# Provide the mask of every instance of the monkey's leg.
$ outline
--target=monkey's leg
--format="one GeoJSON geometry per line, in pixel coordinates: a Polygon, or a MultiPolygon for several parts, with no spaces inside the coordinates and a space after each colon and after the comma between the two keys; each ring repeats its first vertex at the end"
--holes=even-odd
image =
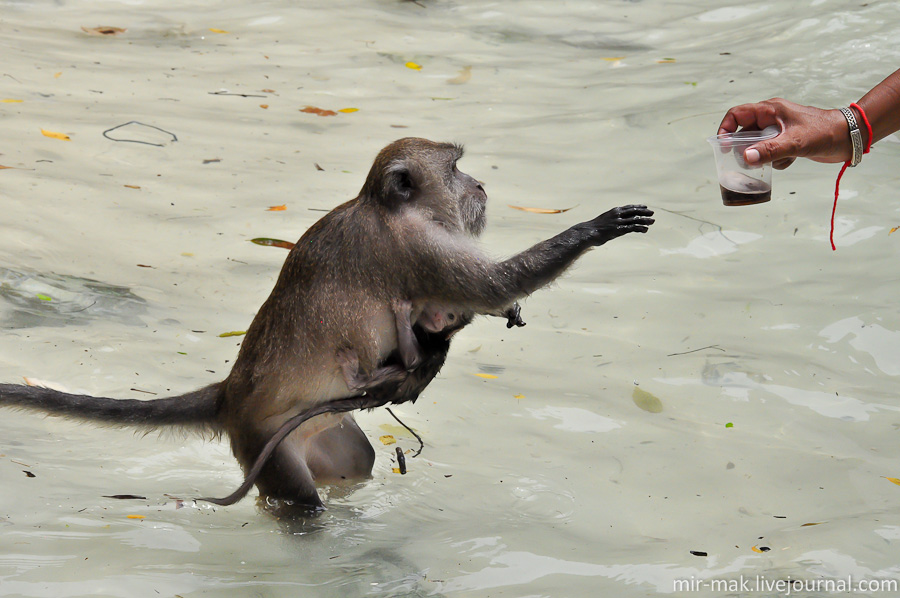
{"type": "Polygon", "coordinates": [[[393,302],[393,307],[396,323],[398,343],[398,350],[404,367],[408,370],[412,370],[421,363],[422,355],[421,350],[413,331],[411,318],[412,306],[412,302],[405,300],[398,300],[393,302]]]}
{"type": "Polygon", "coordinates": [[[360,428],[351,414],[347,412],[339,423],[320,432],[309,440],[306,449],[306,461],[317,483],[332,483],[340,480],[365,478],[370,477],[375,458],[375,452],[364,433],[360,428]]]}
{"type": "Polygon", "coordinates": [[[488,314],[488,315],[498,317],[507,318],[507,328],[518,327],[522,327],[526,325],[526,323],[521,317],[521,307],[518,302],[514,302],[512,305],[505,309],[497,312],[488,314]]]}
{"type": "Polygon", "coordinates": [[[336,360],[340,367],[346,384],[352,393],[360,393],[368,391],[374,387],[389,384],[399,384],[406,380],[409,374],[405,369],[395,365],[389,365],[376,368],[371,374],[365,375],[359,371],[359,363],[357,354],[353,350],[347,349],[337,351],[336,360]]]}

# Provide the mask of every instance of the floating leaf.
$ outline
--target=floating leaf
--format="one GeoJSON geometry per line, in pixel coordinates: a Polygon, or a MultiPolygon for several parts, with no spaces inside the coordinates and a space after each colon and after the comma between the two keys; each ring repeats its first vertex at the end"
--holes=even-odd
{"type": "Polygon", "coordinates": [[[246,334],[246,331],[230,331],[228,332],[224,332],[219,334],[218,337],[222,338],[238,336],[242,336],[246,334]]]}
{"type": "Polygon", "coordinates": [[[346,114],[358,112],[360,110],[357,108],[349,107],[347,108],[339,109],[338,112],[342,113],[346,113],[346,114]]]}
{"type": "Polygon", "coordinates": [[[27,477],[31,478],[35,478],[37,476],[31,472],[27,470],[23,470],[23,473],[25,473],[27,477]]]}
{"type": "Polygon", "coordinates": [[[231,32],[224,30],[216,28],[209,28],[209,31],[213,33],[222,34],[226,34],[231,32]]]}
{"type": "Polygon", "coordinates": [[[805,527],[812,526],[820,525],[825,522],[812,522],[808,523],[805,523],[801,525],[801,527],[805,527]]]}
{"type": "Polygon", "coordinates": [[[467,83],[471,78],[472,66],[464,66],[460,71],[458,75],[454,77],[447,80],[448,84],[458,85],[467,83]]]}
{"type": "Polygon", "coordinates": [[[7,169],[13,169],[16,167],[12,167],[0,165],[0,170],[7,169]]]}
{"type": "Polygon", "coordinates": [[[70,137],[68,135],[61,133],[49,131],[42,128],[41,131],[44,136],[56,139],[63,140],[70,140],[70,137]]]}
{"type": "Polygon", "coordinates": [[[625,56],[621,56],[619,57],[601,57],[601,59],[610,62],[617,62],[626,58],[625,56]]]}
{"type": "Polygon", "coordinates": [[[337,115],[337,112],[331,110],[327,110],[312,106],[307,106],[299,110],[302,112],[307,113],[314,114],[325,117],[326,116],[333,116],[337,115]]]}
{"type": "Polygon", "coordinates": [[[37,293],[36,296],[39,300],[50,302],[52,299],[51,297],[44,294],[37,293]]]}
{"type": "Polygon", "coordinates": [[[273,206],[269,207],[266,211],[285,211],[286,209],[286,205],[277,205],[279,206],[273,206]]]}
{"type": "Polygon", "coordinates": [[[525,396],[521,394],[517,394],[513,396],[515,397],[513,398],[518,399],[524,399],[525,397],[525,396]]]}
{"type": "Polygon", "coordinates": [[[267,104],[260,104],[260,108],[264,109],[268,109],[269,107],[269,105],[267,104]]]}
{"type": "Polygon", "coordinates": [[[16,99],[2,99],[1,101],[0,99],[0,103],[22,103],[23,101],[24,100],[16,99]]]}
{"type": "Polygon", "coordinates": [[[146,497],[142,496],[127,494],[120,494],[118,495],[105,495],[102,497],[106,498],[122,500],[146,500],[146,497]]]}
{"type": "Polygon", "coordinates": [[[58,72],[53,75],[55,79],[56,78],[59,78],[64,73],[60,72],[58,72]]]}
{"type": "Polygon", "coordinates": [[[270,246],[282,248],[287,249],[291,249],[294,247],[295,243],[287,241],[268,238],[256,238],[249,241],[255,244],[265,246],[270,246]]]}
{"type": "Polygon", "coordinates": [[[392,467],[392,472],[396,474],[401,474],[401,471],[399,467],[394,467],[393,469],[392,467]]]}
{"type": "Polygon", "coordinates": [[[409,62],[405,63],[405,66],[410,69],[418,71],[422,70],[422,66],[414,62],[409,62]]]}
{"type": "Polygon", "coordinates": [[[893,234],[895,231],[900,230],[900,226],[898,226],[890,229],[889,234],[893,234]]]}
{"type": "Polygon", "coordinates": [[[705,557],[709,555],[706,551],[702,551],[690,550],[690,554],[696,556],[705,557]]]}
{"type": "Polygon", "coordinates": [[[636,386],[633,391],[632,396],[633,402],[641,409],[653,413],[658,413],[663,411],[663,405],[659,398],[648,392],[636,386]]]}
{"type": "Polygon", "coordinates": [[[727,428],[733,428],[734,426],[735,425],[731,422],[729,422],[725,424],[726,429],[727,428]]]}
{"type": "Polygon", "coordinates": [[[82,26],[81,29],[87,34],[95,36],[115,36],[125,32],[128,29],[109,26],[101,26],[90,28],[82,26]]]}
{"type": "Polygon", "coordinates": [[[508,207],[518,210],[532,213],[543,214],[557,214],[566,212],[574,208],[556,209],[537,208],[531,207],[526,207],[510,205],[508,203],[508,207]]]}
{"type": "Polygon", "coordinates": [[[140,519],[145,519],[145,516],[141,515],[127,515],[127,518],[130,519],[137,519],[142,520],[140,519]]]}
{"type": "Polygon", "coordinates": [[[900,485],[900,479],[891,477],[889,477],[881,476],[883,477],[889,481],[897,485],[900,485]]]}
{"type": "Polygon", "coordinates": [[[271,89],[262,89],[261,91],[265,93],[275,93],[275,90],[271,89]]]}
{"type": "Polygon", "coordinates": [[[768,552],[772,549],[769,547],[764,546],[760,547],[754,546],[750,548],[755,552],[760,553],[768,552]]]}
{"type": "Polygon", "coordinates": [[[387,445],[386,446],[394,444],[397,442],[394,436],[392,435],[383,435],[379,437],[379,439],[383,445],[387,445]]]}
{"type": "Polygon", "coordinates": [[[142,188],[139,186],[135,185],[131,185],[125,184],[124,187],[134,189],[140,190],[142,188]]]}
{"type": "Polygon", "coordinates": [[[47,388],[61,392],[65,393],[69,392],[67,388],[60,384],[52,382],[49,382],[30,377],[23,377],[24,382],[28,386],[47,388]]]}
{"type": "Polygon", "coordinates": [[[498,377],[497,375],[482,373],[476,373],[475,376],[485,379],[497,379],[498,377]]]}
{"type": "Polygon", "coordinates": [[[664,58],[660,60],[657,60],[657,63],[662,64],[672,63],[676,62],[676,58],[664,58]]]}

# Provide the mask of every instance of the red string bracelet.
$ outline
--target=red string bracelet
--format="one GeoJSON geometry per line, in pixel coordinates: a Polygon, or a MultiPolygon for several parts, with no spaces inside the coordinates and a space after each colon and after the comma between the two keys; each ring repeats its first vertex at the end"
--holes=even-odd
{"type": "MultiPolygon", "coordinates": [[[[835,187],[835,192],[833,208],[831,218],[830,235],[829,239],[831,244],[832,250],[835,251],[836,247],[834,241],[834,225],[837,203],[839,195],[839,188],[841,179],[847,168],[851,165],[851,161],[847,160],[843,165],[837,177],[835,187]]],[[[863,109],[856,103],[851,103],[849,107],[854,108],[859,112],[866,127],[868,134],[866,147],[863,152],[863,154],[869,153],[871,148],[873,134],[871,125],[863,109]]]]}

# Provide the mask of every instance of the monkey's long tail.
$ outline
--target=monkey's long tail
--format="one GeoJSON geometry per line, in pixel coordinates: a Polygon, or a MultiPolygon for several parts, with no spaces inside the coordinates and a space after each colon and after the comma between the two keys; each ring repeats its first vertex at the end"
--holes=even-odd
{"type": "Polygon", "coordinates": [[[369,409],[383,405],[386,401],[375,398],[369,395],[362,395],[333,400],[328,402],[319,404],[292,417],[284,423],[269,440],[261,451],[241,486],[231,494],[223,498],[206,497],[198,499],[207,502],[223,506],[233,505],[247,495],[259,474],[271,455],[283,439],[301,424],[313,417],[326,413],[337,413],[361,409],[369,409]]]}
{"type": "Polygon", "coordinates": [[[0,384],[0,406],[41,411],[52,414],[79,418],[102,423],[153,428],[159,426],[177,425],[215,428],[217,406],[221,383],[217,383],[176,397],[146,400],[105,398],[71,394],[43,387],[8,384],[0,384]]]}

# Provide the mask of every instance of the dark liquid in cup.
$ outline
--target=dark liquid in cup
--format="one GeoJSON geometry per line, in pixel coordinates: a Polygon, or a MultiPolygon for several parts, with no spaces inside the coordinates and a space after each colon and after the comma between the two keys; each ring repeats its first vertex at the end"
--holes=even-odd
{"type": "Polygon", "coordinates": [[[720,182],[720,188],[723,204],[727,206],[744,206],[762,203],[770,201],[771,197],[771,187],[761,181],[756,180],[746,176],[733,173],[733,178],[729,180],[729,187],[723,186],[720,182]]]}

